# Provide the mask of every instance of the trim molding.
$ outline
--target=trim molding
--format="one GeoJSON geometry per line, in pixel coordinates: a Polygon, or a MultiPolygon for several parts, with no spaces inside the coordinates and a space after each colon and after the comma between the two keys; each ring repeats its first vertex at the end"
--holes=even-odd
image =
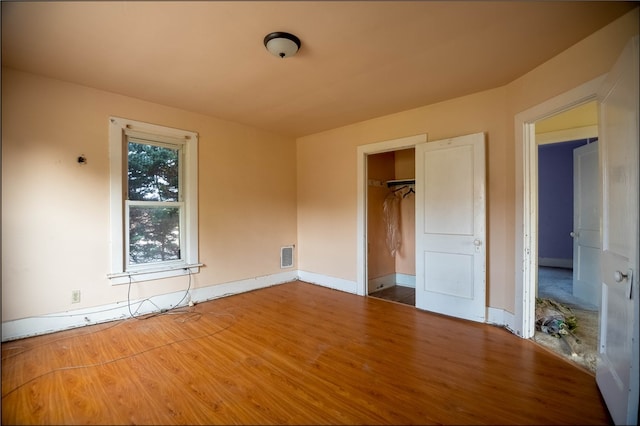
{"type": "Polygon", "coordinates": [[[573,259],[554,258],[550,258],[538,257],[538,266],[554,267],[558,268],[562,268],[573,269],[573,259]]]}
{"type": "Polygon", "coordinates": [[[515,332],[519,337],[530,338],[535,334],[535,298],[537,281],[538,239],[537,218],[538,214],[537,161],[537,146],[535,131],[535,122],[552,116],[596,99],[596,95],[604,80],[605,74],[515,115],[514,119],[515,141],[515,273],[514,281],[515,291],[515,332]]]}
{"type": "Polygon", "coordinates": [[[177,306],[186,306],[189,302],[200,303],[211,300],[297,280],[299,275],[296,270],[258,277],[199,288],[191,289],[186,298],[184,290],[162,295],[153,296],[146,299],[131,300],[130,306],[126,300],[106,305],[46,315],[25,318],[2,323],[2,338],[3,342],[85,326],[130,318],[130,310],[138,315],[143,315],[156,312],[165,309],[171,309],[177,306]]]}
{"type": "Polygon", "coordinates": [[[368,279],[368,293],[374,292],[380,290],[391,287],[396,285],[406,287],[415,288],[416,284],[416,279],[415,275],[404,274],[400,273],[393,273],[385,276],[372,279],[368,279]]]}
{"type": "Polygon", "coordinates": [[[357,294],[357,282],[343,279],[320,274],[306,271],[298,271],[298,276],[299,280],[313,284],[315,284],[334,289],[354,294],[357,294]]]}
{"type": "Polygon", "coordinates": [[[586,139],[598,137],[598,128],[596,124],[591,126],[587,126],[562,130],[535,134],[536,141],[538,145],[586,139]]]}
{"type": "MultiPolygon", "coordinates": [[[[130,318],[129,305],[132,311],[138,315],[143,315],[178,306],[186,306],[190,302],[199,303],[298,280],[309,283],[357,295],[358,282],[306,271],[295,270],[286,272],[191,289],[186,298],[183,290],[140,300],[131,301],[130,305],[125,301],[94,307],[9,321],[2,323],[2,342],[45,334],[102,323],[130,318]]],[[[487,307],[487,323],[505,327],[513,332],[515,320],[514,314],[498,308],[487,307]]],[[[398,285],[410,286],[411,275],[395,274],[398,285]]]]}
{"type": "Polygon", "coordinates": [[[490,307],[487,307],[487,318],[486,323],[494,325],[504,327],[514,334],[518,334],[515,331],[515,315],[503,309],[490,307]]]}
{"type": "Polygon", "coordinates": [[[356,294],[362,295],[366,295],[368,287],[367,266],[367,238],[366,234],[367,212],[366,204],[367,198],[368,177],[367,172],[367,156],[373,154],[408,148],[412,148],[419,144],[427,142],[428,138],[426,133],[417,135],[357,146],[357,212],[356,235],[357,255],[356,259],[357,265],[357,269],[356,294]]]}
{"type": "Polygon", "coordinates": [[[393,274],[389,274],[381,277],[369,279],[367,284],[368,290],[367,294],[380,290],[391,287],[396,285],[396,275],[394,272],[393,274]]]}
{"type": "Polygon", "coordinates": [[[401,286],[415,288],[416,286],[416,276],[414,275],[404,274],[400,273],[396,273],[396,284],[401,286]]]}

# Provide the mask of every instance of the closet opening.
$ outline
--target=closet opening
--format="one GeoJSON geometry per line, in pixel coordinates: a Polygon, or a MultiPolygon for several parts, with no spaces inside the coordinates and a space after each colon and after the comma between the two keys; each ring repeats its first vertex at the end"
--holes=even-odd
{"type": "Polygon", "coordinates": [[[367,173],[366,219],[367,245],[366,256],[367,274],[366,295],[408,305],[415,306],[415,159],[415,147],[367,155],[366,161],[367,173]]]}

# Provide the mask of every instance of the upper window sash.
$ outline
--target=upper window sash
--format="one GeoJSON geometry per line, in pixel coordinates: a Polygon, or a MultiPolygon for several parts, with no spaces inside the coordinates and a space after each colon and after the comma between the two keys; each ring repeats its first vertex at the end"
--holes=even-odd
{"type": "MultiPolygon", "coordinates": [[[[177,186],[174,187],[177,193],[176,197],[177,201],[184,201],[184,196],[183,192],[184,186],[184,148],[183,144],[156,143],[156,142],[147,140],[135,139],[129,137],[124,140],[125,147],[122,149],[128,149],[127,162],[127,171],[125,199],[132,200],[131,195],[131,178],[128,174],[131,170],[129,161],[131,157],[130,153],[131,145],[132,144],[143,146],[148,146],[160,148],[169,151],[175,151],[177,165],[175,178],[177,179],[177,186]]],[[[144,199],[140,201],[176,201],[174,200],[160,200],[144,199]]],[[[137,189],[144,189],[146,188],[138,186],[137,189]]],[[[158,192],[158,196],[160,197],[160,192],[158,192]]],[[[159,187],[155,189],[162,189],[159,187]]],[[[138,197],[136,200],[140,200],[138,197]]]]}

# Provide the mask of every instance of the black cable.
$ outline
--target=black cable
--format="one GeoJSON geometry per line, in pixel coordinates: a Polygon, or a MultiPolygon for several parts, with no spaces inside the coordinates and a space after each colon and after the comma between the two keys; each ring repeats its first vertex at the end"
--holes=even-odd
{"type": "MultiPolygon", "coordinates": [[[[62,340],[85,336],[91,335],[100,332],[108,330],[115,327],[119,326],[125,322],[121,320],[114,320],[114,324],[95,330],[89,331],[85,333],[77,334],[70,336],[66,336],[37,345],[29,347],[19,346],[21,347],[11,347],[3,350],[24,349],[20,352],[4,355],[2,355],[2,360],[8,359],[15,356],[20,355],[27,352],[38,348],[44,346],[49,345],[62,340]]],[[[95,326],[105,324],[103,323],[99,324],[89,324],[95,326]]],[[[66,331],[71,331],[69,330],[63,330],[66,331]]]]}
{"type": "Polygon", "coordinates": [[[191,289],[192,275],[190,268],[185,268],[188,272],[188,287],[180,301],[172,307],[167,309],[163,309],[159,307],[148,298],[141,301],[137,308],[134,314],[131,310],[131,304],[130,295],[132,283],[132,279],[131,275],[128,276],[129,280],[127,296],[128,308],[131,318],[142,320],[148,319],[154,317],[158,315],[167,313],[177,308],[185,299],[189,293],[190,289],[191,289]],[[137,313],[141,306],[145,301],[149,301],[160,310],[158,312],[136,316],[135,313],[137,313]]]}
{"type": "Polygon", "coordinates": [[[40,378],[55,372],[76,369],[97,367],[132,358],[150,351],[186,341],[194,340],[213,336],[226,330],[233,326],[237,319],[232,313],[224,313],[204,312],[207,314],[212,314],[217,317],[226,316],[231,317],[234,321],[234,322],[221,329],[203,335],[191,337],[187,337],[169,342],[142,350],[136,353],[93,364],[88,364],[76,366],[61,367],[48,371],[30,379],[10,390],[2,395],[2,399],[28,384],[40,378]]]}
{"type": "Polygon", "coordinates": [[[191,286],[192,276],[190,268],[185,269],[188,271],[188,286],[186,291],[182,298],[173,308],[169,309],[170,310],[176,309],[185,299],[189,293],[191,286]]]}

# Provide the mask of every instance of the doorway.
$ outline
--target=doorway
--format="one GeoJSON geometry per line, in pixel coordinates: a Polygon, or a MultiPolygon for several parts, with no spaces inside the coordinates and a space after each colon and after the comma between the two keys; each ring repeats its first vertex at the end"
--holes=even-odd
{"type": "Polygon", "coordinates": [[[516,334],[524,338],[532,338],[535,333],[535,298],[537,289],[538,259],[538,225],[537,210],[538,206],[537,153],[538,146],[536,142],[535,129],[537,122],[596,100],[597,94],[604,80],[604,76],[590,81],[530,109],[516,115],[515,120],[515,135],[516,163],[516,204],[515,221],[516,237],[514,250],[515,256],[515,313],[512,324],[506,324],[516,334]]]}
{"type": "Polygon", "coordinates": [[[427,142],[427,133],[413,136],[390,140],[359,146],[357,149],[357,184],[358,188],[357,201],[357,294],[363,296],[369,295],[368,262],[368,254],[369,246],[367,224],[368,218],[367,211],[369,180],[367,162],[369,156],[382,153],[402,150],[407,149],[415,149],[416,145],[427,142]]]}
{"type": "Polygon", "coordinates": [[[367,155],[367,292],[369,296],[413,306],[415,306],[415,147],[367,155]]]}
{"type": "MultiPolygon", "coordinates": [[[[540,202],[539,197],[543,196],[539,173],[539,146],[571,140],[589,139],[597,137],[597,114],[596,93],[603,79],[596,79],[530,110],[516,116],[516,126],[523,128],[521,144],[517,143],[516,148],[521,151],[523,161],[516,166],[522,166],[521,174],[515,175],[523,178],[522,185],[523,190],[521,202],[517,203],[523,231],[517,238],[516,254],[522,263],[521,274],[516,274],[516,333],[525,338],[533,338],[569,360],[574,361],[580,360],[579,365],[592,372],[594,371],[597,357],[598,323],[598,312],[591,310],[588,318],[577,318],[582,324],[582,332],[589,330],[590,335],[575,339],[562,339],[540,334],[540,324],[536,324],[542,315],[535,312],[542,287],[542,296],[548,296],[545,279],[556,280],[556,284],[564,283],[570,287],[567,293],[570,299],[574,297],[573,278],[574,266],[573,253],[570,259],[558,260],[544,253],[544,242],[541,228],[543,220],[540,216],[540,202]],[[557,126],[558,123],[589,109],[593,112],[587,123],[557,126]],[[552,125],[556,125],[555,129],[549,129],[552,125]],[[574,346],[564,344],[568,341],[574,346]]],[[[573,232],[573,228],[563,230],[561,237],[570,240],[569,234],[573,232]]]]}
{"type": "Polygon", "coordinates": [[[593,101],[534,123],[538,157],[537,184],[538,243],[535,320],[536,328],[533,340],[595,374],[597,357],[598,321],[599,300],[587,288],[596,288],[599,281],[599,208],[597,121],[597,104],[593,101]],[[555,312],[565,317],[566,334],[557,334],[555,329],[544,326],[555,312]]]}

